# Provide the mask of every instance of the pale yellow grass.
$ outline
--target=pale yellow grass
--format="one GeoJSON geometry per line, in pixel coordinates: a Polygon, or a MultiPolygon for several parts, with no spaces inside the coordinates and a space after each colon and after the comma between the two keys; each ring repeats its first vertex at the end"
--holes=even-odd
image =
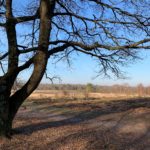
{"type": "MultiPolygon", "coordinates": [[[[48,90],[37,90],[33,92],[30,96],[31,99],[38,99],[45,98],[43,99],[48,98],[56,99],[63,98],[87,98],[85,97],[92,98],[119,98],[117,97],[121,98],[122,96],[122,98],[131,97],[136,97],[139,95],[137,94],[131,94],[131,95],[116,93],[118,94],[114,93],[96,93],[92,92],[87,94],[88,93],[83,92],[73,91],[64,91],[48,90]]],[[[148,96],[143,96],[146,97],[148,96]]]]}

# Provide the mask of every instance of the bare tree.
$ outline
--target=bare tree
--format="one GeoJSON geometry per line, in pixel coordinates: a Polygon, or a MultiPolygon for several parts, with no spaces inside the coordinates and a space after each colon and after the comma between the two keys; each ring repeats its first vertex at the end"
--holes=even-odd
{"type": "Polygon", "coordinates": [[[144,94],[145,89],[143,85],[143,83],[142,85],[141,83],[137,85],[137,92],[139,97],[143,96],[145,93],[144,94]]]}
{"type": "Polygon", "coordinates": [[[100,69],[99,73],[103,73],[107,75],[110,71],[119,77],[120,73],[119,65],[125,65],[129,60],[133,60],[137,58],[137,49],[150,49],[149,42],[150,42],[149,31],[149,10],[150,2],[145,0],[141,1],[125,0],[106,0],[108,1],[100,0],[32,0],[30,1],[24,0],[24,5],[21,5],[21,1],[5,0],[0,0],[0,24],[1,42],[5,44],[5,46],[1,46],[0,57],[1,76],[0,79],[0,136],[10,136],[12,127],[12,122],[19,108],[24,101],[37,87],[46,71],[47,64],[49,58],[58,60],[66,59],[69,64],[70,62],[70,55],[73,55],[83,53],[92,57],[95,58],[100,65],[100,69]],[[19,74],[29,68],[34,68],[29,79],[23,86],[12,95],[10,94],[14,83],[19,74]]]}
{"type": "Polygon", "coordinates": [[[90,99],[89,98],[90,92],[93,92],[94,88],[92,84],[91,83],[87,83],[87,85],[85,87],[84,95],[86,100],[90,99]]]}

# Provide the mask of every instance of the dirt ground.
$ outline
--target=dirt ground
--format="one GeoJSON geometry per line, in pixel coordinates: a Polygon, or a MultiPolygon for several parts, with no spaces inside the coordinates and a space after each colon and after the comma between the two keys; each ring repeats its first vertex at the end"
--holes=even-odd
{"type": "Polygon", "coordinates": [[[18,113],[14,122],[14,128],[16,132],[13,137],[10,141],[2,141],[0,146],[0,150],[150,150],[150,98],[132,99],[124,99],[118,100],[112,99],[106,100],[102,99],[84,100],[53,100],[49,98],[36,100],[34,99],[27,100],[20,109],[18,113]]]}

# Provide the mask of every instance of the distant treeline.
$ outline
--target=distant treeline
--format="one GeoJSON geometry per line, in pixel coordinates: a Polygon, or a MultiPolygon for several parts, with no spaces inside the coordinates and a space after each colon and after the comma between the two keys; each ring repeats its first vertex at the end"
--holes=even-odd
{"type": "Polygon", "coordinates": [[[36,89],[41,90],[66,90],[66,91],[70,90],[81,91],[79,92],[84,91],[94,92],[103,93],[113,93],[130,94],[149,95],[150,95],[150,85],[149,87],[145,87],[141,84],[139,84],[136,86],[129,86],[128,84],[120,85],[104,86],[106,85],[94,85],[90,83],[86,85],[76,84],[40,84],[38,88],[36,89]]]}
{"type": "MultiPolygon", "coordinates": [[[[131,86],[127,84],[120,85],[118,84],[109,86],[103,85],[96,85],[89,83],[85,85],[79,84],[40,84],[37,89],[38,90],[52,90],[69,91],[75,91],[84,92],[84,91],[88,92],[105,93],[112,93],[129,94],[137,94],[141,96],[144,95],[150,95],[150,86],[148,86],[146,87],[141,84],[139,84],[136,86],[131,86]]],[[[17,82],[14,86],[14,90],[17,89],[19,89],[23,84],[23,82],[17,82]]]]}

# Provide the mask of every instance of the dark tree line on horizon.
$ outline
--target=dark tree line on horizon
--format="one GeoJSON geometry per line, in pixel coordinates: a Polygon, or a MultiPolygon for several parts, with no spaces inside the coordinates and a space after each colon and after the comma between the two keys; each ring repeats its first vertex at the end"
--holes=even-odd
{"type": "MultiPolygon", "coordinates": [[[[150,86],[145,86],[142,84],[141,83],[136,85],[137,86],[131,86],[128,84],[123,84],[107,85],[96,85],[89,83],[87,84],[40,84],[37,88],[37,90],[49,90],[49,92],[53,91],[53,90],[57,92],[62,91],[67,91],[65,92],[69,91],[80,92],[85,92],[89,86],[89,92],[98,93],[106,93],[123,94],[132,95],[137,94],[139,96],[150,95],[150,86]]],[[[20,86],[22,86],[21,84],[20,86]]]]}

